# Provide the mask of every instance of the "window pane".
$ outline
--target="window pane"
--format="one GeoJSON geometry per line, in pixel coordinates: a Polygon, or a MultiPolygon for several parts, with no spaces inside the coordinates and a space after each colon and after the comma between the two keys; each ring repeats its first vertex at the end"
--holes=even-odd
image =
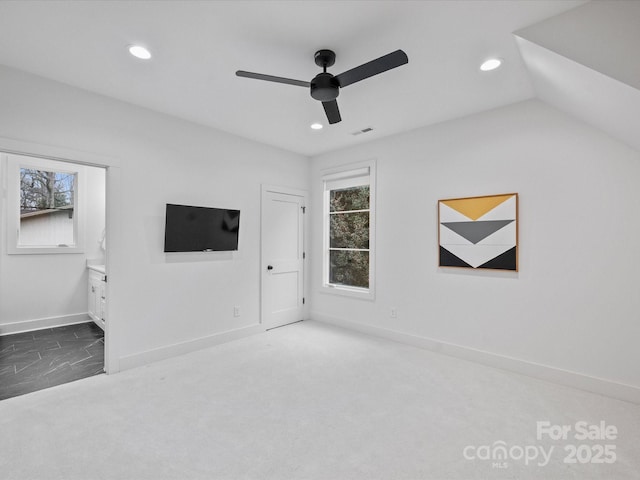
{"type": "Polygon", "coordinates": [[[356,287],[369,288],[369,252],[355,251],[330,251],[329,283],[356,287]]]}
{"type": "Polygon", "coordinates": [[[330,248],[348,248],[369,249],[369,212],[356,212],[354,213],[343,213],[330,215],[330,248]]]}
{"type": "Polygon", "coordinates": [[[361,186],[335,190],[330,191],[330,212],[369,209],[369,185],[361,186]]]}
{"type": "Polygon", "coordinates": [[[20,168],[20,223],[19,244],[34,246],[74,245],[74,203],[75,173],[59,172],[20,168]]]}

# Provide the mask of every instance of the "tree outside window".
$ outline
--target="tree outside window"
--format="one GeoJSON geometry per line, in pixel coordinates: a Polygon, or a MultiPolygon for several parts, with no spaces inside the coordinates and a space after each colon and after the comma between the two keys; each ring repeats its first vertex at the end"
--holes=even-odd
{"type": "Polygon", "coordinates": [[[25,168],[20,168],[20,208],[21,214],[53,209],[73,205],[74,197],[75,173],[47,171],[25,168]]]}
{"type": "Polygon", "coordinates": [[[369,185],[354,187],[329,191],[330,223],[329,229],[330,245],[330,252],[329,283],[364,288],[369,288],[369,220],[370,190],[369,185]]]}

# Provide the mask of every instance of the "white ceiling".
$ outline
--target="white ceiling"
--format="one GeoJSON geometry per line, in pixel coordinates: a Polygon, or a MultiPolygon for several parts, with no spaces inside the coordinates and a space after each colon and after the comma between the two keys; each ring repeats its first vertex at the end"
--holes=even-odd
{"type": "Polygon", "coordinates": [[[43,1],[0,1],[0,63],[115,98],[309,156],[530,98],[534,91],[512,32],[582,4],[585,0],[338,1],[43,1]],[[328,126],[320,103],[312,99],[305,88],[235,77],[235,71],[239,69],[309,81],[320,70],[313,61],[314,51],[325,47],[337,52],[336,65],[328,70],[334,75],[400,48],[409,56],[409,64],[344,88],[338,99],[343,122],[328,126]],[[138,43],[147,46],[155,56],[146,63],[129,56],[126,46],[138,43]],[[506,59],[502,69],[484,74],[477,69],[482,60],[493,55],[506,59]],[[308,125],[320,120],[326,127],[317,133],[308,125]],[[354,137],[352,132],[371,126],[374,131],[354,137]]]}

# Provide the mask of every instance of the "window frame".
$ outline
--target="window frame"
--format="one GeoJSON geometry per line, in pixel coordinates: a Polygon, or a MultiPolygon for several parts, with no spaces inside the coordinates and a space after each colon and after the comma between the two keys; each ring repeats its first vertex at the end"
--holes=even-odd
{"type": "Polygon", "coordinates": [[[369,300],[375,300],[375,255],[376,249],[375,245],[376,219],[376,163],[374,159],[356,164],[347,165],[337,168],[324,171],[322,177],[323,201],[323,250],[322,259],[323,263],[322,274],[322,292],[332,294],[340,295],[369,300]],[[329,282],[330,258],[330,191],[342,188],[347,188],[369,184],[369,288],[333,284],[329,282]],[[363,181],[368,177],[368,182],[363,181]]]}
{"type": "Polygon", "coordinates": [[[6,164],[7,180],[6,214],[7,230],[7,253],[11,255],[20,254],[77,254],[84,253],[84,234],[85,222],[83,205],[85,184],[84,179],[84,167],[77,164],[42,158],[22,155],[2,153],[3,160],[6,164]],[[69,246],[47,245],[19,245],[20,217],[20,170],[23,168],[75,174],[74,203],[73,219],[74,223],[74,244],[69,246]]]}

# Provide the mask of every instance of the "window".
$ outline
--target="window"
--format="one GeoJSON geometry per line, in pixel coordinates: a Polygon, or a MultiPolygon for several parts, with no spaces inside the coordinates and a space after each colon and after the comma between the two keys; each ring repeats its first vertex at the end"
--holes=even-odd
{"type": "Polygon", "coordinates": [[[324,208],[325,214],[324,237],[324,286],[327,291],[366,298],[373,298],[374,264],[374,225],[375,187],[372,163],[358,168],[330,173],[324,176],[324,208]]]}
{"type": "Polygon", "coordinates": [[[78,201],[80,196],[82,167],[61,162],[24,156],[7,154],[2,156],[6,157],[8,174],[7,197],[8,213],[7,220],[9,236],[8,253],[12,254],[55,253],[82,253],[81,210],[78,201]]]}

